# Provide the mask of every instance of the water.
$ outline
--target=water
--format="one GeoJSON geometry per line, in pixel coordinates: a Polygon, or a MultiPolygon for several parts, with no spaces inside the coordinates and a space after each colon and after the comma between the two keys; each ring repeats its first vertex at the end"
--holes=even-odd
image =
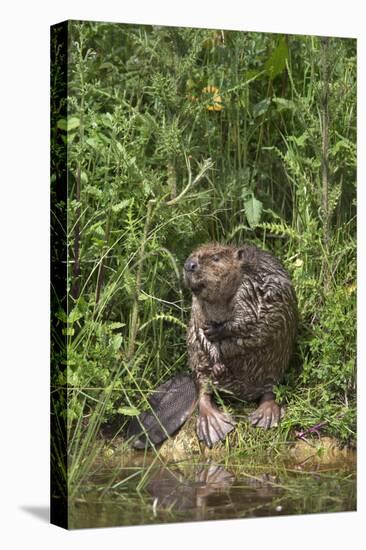
{"type": "Polygon", "coordinates": [[[347,511],[356,510],[356,487],[355,454],[347,455],[331,461],[305,461],[300,464],[292,459],[277,459],[274,463],[267,461],[232,458],[219,462],[197,462],[185,461],[164,465],[152,455],[144,456],[136,453],[122,462],[115,456],[110,460],[100,460],[88,484],[80,489],[76,497],[69,500],[69,528],[104,527],[257,517],[347,511]]]}

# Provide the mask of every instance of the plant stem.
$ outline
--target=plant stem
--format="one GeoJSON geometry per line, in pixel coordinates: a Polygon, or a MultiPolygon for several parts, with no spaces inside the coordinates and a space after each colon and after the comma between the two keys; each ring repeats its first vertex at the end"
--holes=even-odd
{"type": "Polygon", "coordinates": [[[126,355],[127,361],[130,361],[136,349],[136,338],[139,326],[139,304],[138,302],[141,290],[141,285],[143,266],[143,262],[148,235],[152,216],[152,211],[153,205],[157,202],[153,199],[148,201],[147,210],[144,227],[142,241],[139,253],[137,273],[136,276],[136,283],[134,299],[131,316],[131,325],[128,350],[126,355]]]}
{"type": "Polygon", "coordinates": [[[105,267],[107,260],[107,254],[103,254],[106,248],[108,251],[108,246],[110,231],[111,213],[110,209],[107,217],[104,235],[104,240],[105,244],[103,248],[103,253],[98,272],[96,292],[95,299],[96,305],[98,305],[100,297],[101,291],[104,285],[105,273],[105,267]]]}
{"type": "Polygon", "coordinates": [[[76,200],[78,204],[76,211],[76,220],[74,231],[74,245],[73,254],[74,258],[73,269],[73,281],[71,291],[71,295],[75,302],[77,301],[79,294],[80,287],[79,283],[80,271],[80,228],[81,206],[80,202],[81,188],[81,167],[79,162],[77,166],[76,181],[76,200]]]}
{"type": "MultiPolygon", "coordinates": [[[[108,246],[111,226],[112,208],[114,200],[114,194],[113,194],[108,210],[105,227],[104,234],[104,244],[102,256],[99,267],[98,271],[96,291],[95,296],[95,302],[97,307],[99,302],[102,289],[104,285],[105,273],[105,267],[107,262],[108,254],[108,246]]],[[[110,160],[110,150],[108,154],[107,165],[107,169],[109,168],[110,160]]],[[[105,179],[105,185],[106,183],[106,178],[105,179]]],[[[118,177],[119,170],[117,174],[118,177]]]]}
{"type": "MultiPolygon", "coordinates": [[[[322,187],[323,226],[323,240],[325,250],[327,254],[329,239],[329,168],[328,161],[329,139],[329,62],[328,58],[329,38],[327,37],[321,38],[322,50],[322,73],[323,87],[321,111],[322,129],[322,187]]],[[[325,262],[325,289],[329,289],[330,277],[329,269],[327,266],[327,262],[325,262]]]]}
{"type": "Polygon", "coordinates": [[[171,201],[175,199],[177,195],[176,171],[173,162],[170,160],[168,160],[167,165],[167,172],[168,186],[170,190],[170,195],[171,201]]]}
{"type": "MultiPolygon", "coordinates": [[[[71,296],[76,302],[79,296],[80,288],[80,276],[81,272],[80,261],[80,239],[81,217],[81,161],[79,157],[77,164],[76,179],[76,193],[75,197],[78,204],[76,211],[76,220],[74,231],[74,250],[73,279],[71,291],[71,296]]],[[[84,62],[82,54],[83,46],[83,37],[80,31],[79,58],[80,93],[80,106],[79,143],[80,149],[82,149],[84,138],[84,102],[85,90],[83,69],[84,71],[84,62]]]]}

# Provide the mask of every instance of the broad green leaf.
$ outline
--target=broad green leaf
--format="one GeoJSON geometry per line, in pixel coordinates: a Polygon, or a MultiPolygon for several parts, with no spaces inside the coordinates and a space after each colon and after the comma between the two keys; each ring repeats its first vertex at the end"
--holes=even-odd
{"type": "Polygon", "coordinates": [[[108,324],[108,327],[112,330],[124,327],[126,324],[125,323],[117,322],[112,322],[108,324]]]}
{"type": "Polygon", "coordinates": [[[76,117],[69,117],[67,123],[67,131],[70,131],[79,127],[80,123],[80,119],[76,117]]]}
{"type": "Polygon", "coordinates": [[[57,122],[57,128],[61,129],[62,130],[67,131],[67,119],[59,119],[57,122]]]}
{"type": "Polygon", "coordinates": [[[63,119],[59,119],[57,123],[57,127],[62,130],[66,131],[70,131],[76,129],[80,124],[80,119],[76,117],[69,117],[71,118],[63,119]]]}
{"type": "Polygon", "coordinates": [[[68,322],[71,324],[75,323],[76,321],[83,317],[83,315],[79,310],[77,307],[70,312],[68,318],[68,322]]]}
{"type": "Polygon", "coordinates": [[[77,134],[75,133],[77,132],[70,132],[67,134],[66,141],[68,145],[69,145],[73,143],[77,134]]]}
{"type": "Polygon", "coordinates": [[[287,43],[285,37],[280,38],[278,45],[271,54],[265,65],[265,68],[270,79],[272,80],[281,73],[282,73],[286,66],[286,61],[288,57],[288,48],[287,43]]]}
{"type": "Polygon", "coordinates": [[[121,345],[122,341],[122,336],[119,334],[118,334],[114,336],[112,340],[112,346],[114,351],[117,352],[119,349],[121,345]]]}
{"type": "Polygon", "coordinates": [[[287,109],[294,110],[296,106],[295,103],[291,100],[286,99],[281,97],[274,97],[276,98],[272,98],[272,103],[276,104],[279,111],[280,111],[287,109]]]}
{"type": "Polygon", "coordinates": [[[127,407],[122,407],[118,408],[118,413],[128,416],[137,416],[141,413],[140,412],[137,408],[132,406],[131,407],[125,406],[127,407]]]}
{"type": "Polygon", "coordinates": [[[100,70],[105,69],[115,69],[115,65],[113,63],[109,62],[105,62],[101,64],[99,68],[100,70]]]}
{"type": "Polygon", "coordinates": [[[67,315],[65,311],[63,310],[59,310],[56,314],[55,316],[60,320],[66,323],[67,321],[67,315]]]}
{"type": "Polygon", "coordinates": [[[271,98],[265,98],[253,106],[253,114],[254,118],[256,118],[266,113],[269,107],[271,102],[271,98]]]}
{"type": "Polygon", "coordinates": [[[113,117],[110,113],[106,113],[101,116],[101,117],[103,124],[109,128],[113,129],[113,117]]]}
{"type": "Polygon", "coordinates": [[[247,220],[251,228],[255,227],[259,223],[263,206],[261,201],[257,200],[254,196],[252,196],[244,202],[244,208],[247,220]]]}
{"type": "Polygon", "coordinates": [[[84,184],[87,183],[88,183],[88,176],[86,172],[85,171],[81,171],[81,180],[84,184]]]}

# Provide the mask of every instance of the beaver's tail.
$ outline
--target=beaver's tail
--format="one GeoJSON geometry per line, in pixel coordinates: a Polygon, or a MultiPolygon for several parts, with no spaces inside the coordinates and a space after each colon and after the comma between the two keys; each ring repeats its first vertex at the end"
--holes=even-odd
{"type": "Polygon", "coordinates": [[[150,409],[131,420],[128,431],[128,436],[133,438],[132,444],[135,449],[143,449],[150,446],[159,444],[172,435],[182,426],[192,413],[197,403],[197,390],[192,377],[185,375],[178,375],[159,386],[148,400],[150,409]]]}

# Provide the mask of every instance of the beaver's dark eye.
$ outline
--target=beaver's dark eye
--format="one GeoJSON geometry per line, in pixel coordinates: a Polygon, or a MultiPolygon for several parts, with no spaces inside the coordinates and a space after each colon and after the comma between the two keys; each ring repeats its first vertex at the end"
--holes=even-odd
{"type": "Polygon", "coordinates": [[[213,260],[214,262],[218,262],[220,259],[220,257],[216,255],[214,257],[213,255],[213,260]]]}

